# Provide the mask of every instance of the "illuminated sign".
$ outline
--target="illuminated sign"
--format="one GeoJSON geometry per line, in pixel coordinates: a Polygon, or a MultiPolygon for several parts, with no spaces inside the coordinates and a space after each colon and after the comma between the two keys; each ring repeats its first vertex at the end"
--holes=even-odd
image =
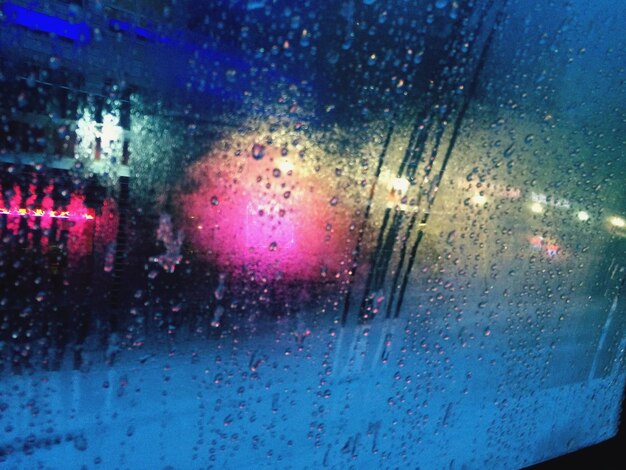
{"type": "Polygon", "coordinates": [[[570,202],[565,199],[561,199],[549,198],[544,194],[536,193],[531,191],[531,199],[533,203],[538,203],[548,205],[559,208],[570,208],[571,206],[570,202]]]}
{"type": "Polygon", "coordinates": [[[536,235],[529,238],[529,242],[532,248],[538,250],[544,251],[547,256],[552,257],[556,257],[560,252],[560,246],[553,241],[548,240],[541,236],[536,235]]]}
{"type": "Polygon", "coordinates": [[[88,213],[84,212],[56,211],[53,210],[37,209],[17,208],[9,209],[0,207],[0,215],[22,216],[35,217],[44,217],[74,220],[93,220],[94,216],[88,213]]]}
{"type": "Polygon", "coordinates": [[[85,22],[75,23],[35,11],[7,2],[1,7],[5,18],[11,23],[37,31],[51,33],[61,37],[85,44],[90,42],[91,38],[91,30],[85,22]]]}

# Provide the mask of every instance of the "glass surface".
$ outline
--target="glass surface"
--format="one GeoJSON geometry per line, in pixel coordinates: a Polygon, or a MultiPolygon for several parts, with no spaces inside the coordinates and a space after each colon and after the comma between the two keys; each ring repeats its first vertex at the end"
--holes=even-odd
{"type": "Polygon", "coordinates": [[[626,3],[606,0],[534,2],[519,0],[330,0],[291,2],[284,0],[131,0],[23,1],[0,1],[0,466],[6,468],[203,468],[351,468],[500,469],[522,468],[608,440],[617,434],[625,383],[626,315],[626,111],[626,3]]]}

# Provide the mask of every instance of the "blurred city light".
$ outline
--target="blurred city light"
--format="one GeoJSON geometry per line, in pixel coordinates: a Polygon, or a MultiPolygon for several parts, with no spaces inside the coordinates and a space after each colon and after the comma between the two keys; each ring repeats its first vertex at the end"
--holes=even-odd
{"type": "Polygon", "coordinates": [[[613,216],[609,218],[609,222],[612,226],[620,228],[622,228],[626,227],[626,221],[621,217],[615,216],[613,216]]]}
{"type": "Polygon", "coordinates": [[[472,202],[477,205],[482,205],[486,203],[487,202],[487,198],[483,195],[479,193],[476,193],[472,198],[472,202]]]}
{"type": "Polygon", "coordinates": [[[95,215],[88,213],[87,209],[77,211],[57,210],[51,210],[40,208],[35,209],[25,208],[12,208],[12,209],[0,207],[0,215],[35,217],[44,217],[77,220],[93,220],[95,215]]]}
{"type": "Polygon", "coordinates": [[[289,160],[285,159],[281,159],[278,164],[278,167],[281,172],[288,173],[289,171],[293,171],[294,167],[294,166],[289,160]]]}
{"type": "Polygon", "coordinates": [[[395,178],[394,178],[391,184],[391,190],[392,190],[399,193],[404,194],[408,191],[410,184],[409,180],[405,178],[397,177],[395,178]]]}
{"type": "Polygon", "coordinates": [[[534,202],[530,207],[530,209],[533,213],[540,214],[544,212],[544,208],[543,205],[537,202],[534,202]]]}
{"type": "Polygon", "coordinates": [[[588,212],[584,211],[579,211],[577,214],[577,218],[581,221],[585,221],[589,220],[590,216],[589,216],[588,212]]]}

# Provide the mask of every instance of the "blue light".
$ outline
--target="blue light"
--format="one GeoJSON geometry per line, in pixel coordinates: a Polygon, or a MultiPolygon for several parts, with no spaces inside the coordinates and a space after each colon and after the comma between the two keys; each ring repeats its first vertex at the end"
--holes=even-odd
{"type": "Polygon", "coordinates": [[[83,22],[79,23],[72,23],[63,19],[38,12],[7,2],[3,4],[2,9],[4,15],[9,23],[25,27],[37,31],[51,33],[61,37],[75,41],[82,44],[86,44],[90,42],[91,38],[91,31],[87,24],[83,22]]]}
{"type": "Polygon", "coordinates": [[[129,32],[132,31],[132,27],[130,23],[125,22],[114,19],[110,19],[109,22],[109,27],[117,31],[129,32]]]}
{"type": "Polygon", "coordinates": [[[115,30],[120,31],[127,33],[134,33],[138,38],[149,41],[159,43],[167,44],[173,42],[165,36],[162,36],[148,29],[133,25],[133,24],[115,19],[109,19],[109,26],[115,30]]]}
{"type": "Polygon", "coordinates": [[[158,34],[151,31],[147,29],[139,27],[135,27],[135,34],[139,37],[150,41],[157,42],[161,42],[165,43],[170,42],[167,38],[159,36],[158,34]]]}

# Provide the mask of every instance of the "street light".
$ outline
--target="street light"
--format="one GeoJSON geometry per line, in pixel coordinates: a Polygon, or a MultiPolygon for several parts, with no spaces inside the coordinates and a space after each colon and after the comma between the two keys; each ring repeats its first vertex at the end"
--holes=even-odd
{"type": "Polygon", "coordinates": [[[618,228],[622,228],[626,227],[626,221],[621,217],[617,216],[613,216],[609,218],[609,223],[613,226],[618,228]]]}
{"type": "Polygon", "coordinates": [[[471,199],[474,204],[479,205],[483,205],[486,203],[487,199],[484,195],[480,193],[476,193],[471,199]]]}
{"type": "Polygon", "coordinates": [[[583,210],[578,212],[577,215],[578,220],[583,221],[583,222],[589,220],[590,216],[589,216],[588,212],[587,212],[583,210]]]}

